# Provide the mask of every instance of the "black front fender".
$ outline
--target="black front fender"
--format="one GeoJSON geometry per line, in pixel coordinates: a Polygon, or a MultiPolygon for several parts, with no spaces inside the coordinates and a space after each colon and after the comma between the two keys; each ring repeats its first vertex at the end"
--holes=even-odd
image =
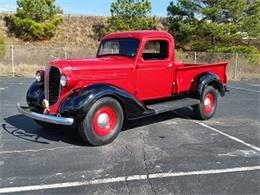
{"type": "Polygon", "coordinates": [[[128,119],[132,119],[140,117],[147,111],[144,105],[128,92],[117,87],[109,84],[94,84],[83,89],[79,92],[73,94],[62,103],[60,107],[59,111],[61,115],[69,115],[80,120],[84,118],[91,106],[99,99],[107,96],[115,98],[121,105],[125,114],[128,119]]]}
{"type": "Polygon", "coordinates": [[[42,102],[44,98],[44,84],[43,82],[39,83],[35,81],[34,81],[29,88],[27,92],[26,99],[28,105],[32,108],[41,108],[42,106],[42,102]]]}
{"type": "Polygon", "coordinates": [[[221,96],[225,96],[226,90],[225,86],[222,83],[220,79],[216,74],[209,72],[205,73],[202,73],[204,74],[200,75],[197,81],[197,95],[199,99],[202,99],[202,97],[205,87],[209,85],[213,87],[219,91],[221,95],[221,96]]]}

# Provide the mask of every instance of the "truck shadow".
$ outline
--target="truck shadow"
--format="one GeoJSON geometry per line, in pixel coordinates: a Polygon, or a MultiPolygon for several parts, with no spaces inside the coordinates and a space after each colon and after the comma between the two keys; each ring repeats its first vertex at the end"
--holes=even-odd
{"type": "Polygon", "coordinates": [[[35,122],[31,119],[23,115],[17,115],[11,116],[3,120],[7,123],[2,123],[2,128],[8,133],[18,138],[28,141],[40,144],[51,144],[51,142],[63,142],[68,143],[73,145],[86,146],[86,142],[85,144],[78,135],[77,130],[78,129],[72,128],[62,127],[59,129],[46,129],[42,127],[35,122]]]}
{"type": "MultiPolygon", "coordinates": [[[[26,141],[33,142],[39,144],[51,144],[51,142],[62,142],[67,143],[72,145],[83,146],[91,146],[84,142],[80,137],[78,133],[76,128],[61,127],[60,129],[46,129],[40,126],[35,122],[31,119],[23,115],[15,115],[4,119],[5,123],[2,124],[3,130],[12,135],[18,138],[26,141]]],[[[123,131],[131,130],[131,129],[139,127],[172,119],[177,118],[184,118],[175,112],[168,112],[161,114],[147,117],[140,119],[130,121],[126,121],[122,130],[123,131]]],[[[178,110],[178,112],[192,118],[192,110],[187,108],[178,110]]]]}
{"type": "Polygon", "coordinates": [[[189,120],[183,116],[187,116],[189,118],[194,119],[194,117],[192,109],[188,108],[182,108],[184,109],[179,109],[175,111],[166,112],[161,114],[151,116],[135,120],[127,121],[124,126],[123,129],[123,131],[128,130],[139,127],[143,126],[160,122],[173,119],[176,118],[181,118],[189,120]]]}

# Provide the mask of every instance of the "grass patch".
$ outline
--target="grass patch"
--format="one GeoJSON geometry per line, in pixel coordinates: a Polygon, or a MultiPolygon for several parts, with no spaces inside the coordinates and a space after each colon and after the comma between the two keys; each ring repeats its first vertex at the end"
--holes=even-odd
{"type": "MultiPolygon", "coordinates": [[[[21,64],[17,66],[15,66],[15,76],[21,76],[30,78],[34,77],[36,71],[42,69],[44,69],[44,66],[36,65],[31,65],[21,64]]],[[[13,75],[12,71],[12,67],[7,65],[0,64],[0,76],[11,76],[13,75]]]]}

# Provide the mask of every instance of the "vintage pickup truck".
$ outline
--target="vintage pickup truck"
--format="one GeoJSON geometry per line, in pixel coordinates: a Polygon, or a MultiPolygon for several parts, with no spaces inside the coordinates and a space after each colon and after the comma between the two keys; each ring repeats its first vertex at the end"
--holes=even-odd
{"type": "Polygon", "coordinates": [[[26,99],[28,105],[17,104],[17,109],[23,114],[33,119],[39,124],[46,128],[50,128],[56,125],[56,128],[60,128],[64,125],[68,126],[76,124],[83,139],[93,145],[103,145],[112,142],[118,135],[123,125],[125,120],[132,120],[173,110],[185,107],[192,107],[195,115],[198,119],[205,120],[210,119],[216,111],[218,91],[222,97],[227,91],[226,86],[227,80],[226,69],[227,63],[205,64],[185,64],[176,62],[175,57],[175,48],[174,39],[168,32],[150,31],[135,31],[131,32],[125,32],[115,33],[105,36],[102,40],[95,59],[73,59],[55,60],[49,63],[44,70],[40,70],[36,72],[36,79],[29,88],[26,99]]]}

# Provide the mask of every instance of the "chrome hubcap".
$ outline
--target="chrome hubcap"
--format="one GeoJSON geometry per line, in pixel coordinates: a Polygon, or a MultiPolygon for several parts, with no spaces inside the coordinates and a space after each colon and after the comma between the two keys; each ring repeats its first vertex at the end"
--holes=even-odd
{"type": "Polygon", "coordinates": [[[204,101],[204,105],[207,107],[209,107],[211,103],[209,98],[206,98],[204,101]]]}
{"type": "Polygon", "coordinates": [[[109,123],[109,119],[110,121],[109,115],[105,113],[103,113],[99,115],[97,120],[98,126],[101,128],[105,128],[109,123]]]}

